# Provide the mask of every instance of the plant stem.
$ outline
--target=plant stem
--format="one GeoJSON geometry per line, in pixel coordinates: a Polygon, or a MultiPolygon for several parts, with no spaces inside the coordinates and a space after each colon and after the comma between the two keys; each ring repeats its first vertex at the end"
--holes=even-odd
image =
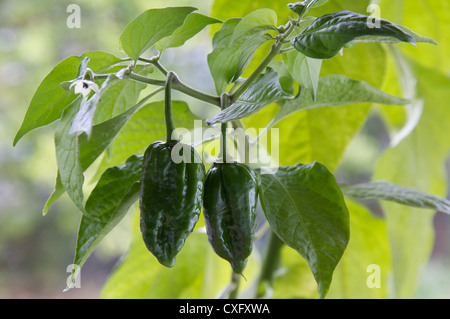
{"type": "MultiPolygon", "coordinates": [[[[215,105],[219,107],[220,105],[220,98],[217,96],[210,95],[199,91],[192,88],[182,82],[177,78],[172,82],[172,89],[176,90],[195,98],[202,101],[215,105]]],[[[165,86],[165,81],[161,80],[154,79],[131,72],[130,79],[144,83],[152,85],[161,86],[165,86]]]]}
{"type": "Polygon", "coordinates": [[[264,70],[269,64],[280,52],[284,44],[284,41],[294,29],[296,25],[296,21],[291,20],[288,27],[284,33],[279,35],[277,42],[273,44],[269,53],[261,63],[254,71],[235,92],[231,96],[232,101],[236,101],[255,80],[264,70]]]}
{"type": "Polygon", "coordinates": [[[268,242],[263,261],[263,264],[257,286],[255,298],[262,298],[267,296],[267,291],[271,288],[275,272],[278,268],[280,263],[281,255],[281,248],[283,247],[284,243],[280,240],[276,234],[271,231],[270,230],[268,242]]]}
{"type": "Polygon", "coordinates": [[[147,59],[142,57],[139,57],[138,60],[140,60],[140,61],[152,64],[165,76],[169,75],[168,74],[168,72],[159,62],[159,57],[155,57],[151,59],[147,59]]]}
{"type": "Polygon", "coordinates": [[[164,101],[166,129],[167,133],[166,140],[167,143],[172,143],[178,141],[178,137],[176,135],[174,121],[173,123],[172,108],[171,97],[172,83],[173,81],[176,77],[175,73],[171,72],[169,72],[167,76],[165,87],[165,101],[164,101]]]}

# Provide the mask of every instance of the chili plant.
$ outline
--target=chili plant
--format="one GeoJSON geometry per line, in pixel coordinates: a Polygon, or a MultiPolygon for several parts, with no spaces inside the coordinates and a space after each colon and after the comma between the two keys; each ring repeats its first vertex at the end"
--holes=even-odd
{"type": "MultiPolygon", "coordinates": [[[[396,202],[403,205],[450,212],[450,203],[443,198],[387,181],[377,181],[354,185],[339,184],[333,173],[342,154],[336,154],[334,161],[322,164],[320,153],[334,151],[303,144],[294,127],[291,135],[279,135],[280,141],[267,139],[285,119],[315,110],[307,125],[328,121],[330,127],[340,121],[340,106],[355,105],[363,110],[363,119],[367,117],[369,104],[405,106],[418,103],[414,95],[388,94],[372,83],[323,69],[326,62],[374,44],[406,71],[412,67],[395,47],[399,42],[408,45],[434,45],[435,41],[394,22],[346,10],[333,11],[338,1],[306,0],[285,5],[292,13],[279,25],[277,11],[269,8],[257,9],[243,16],[221,20],[198,13],[196,8],[188,6],[153,8],[143,12],[127,25],[120,37],[120,46],[126,56],[120,57],[101,51],[89,51],[79,56],[70,56],[58,64],[44,79],[34,95],[13,144],[34,129],[57,121],[54,135],[57,164],[56,185],[43,210],[44,215],[58,198],[66,193],[82,213],[73,263],[81,267],[106,235],[136,206],[140,209],[142,237],[137,235],[129,253],[105,286],[105,296],[150,297],[283,297],[281,282],[292,279],[296,270],[304,273],[305,261],[313,277],[319,298],[325,298],[330,290],[335,272],[347,249],[354,228],[360,241],[364,230],[350,224],[353,219],[369,218],[378,230],[376,218],[368,215],[351,199],[370,199],[396,202]],[[209,25],[216,27],[212,37],[212,50],[206,58],[216,92],[203,92],[189,85],[173,70],[168,70],[161,61],[167,49],[180,47],[209,25]],[[314,152],[309,162],[294,162],[276,157],[278,147],[288,139],[301,152],[313,147],[314,152]],[[212,116],[195,117],[184,99],[172,100],[172,91],[177,91],[202,104],[212,116]],[[87,194],[84,173],[93,166],[96,170],[93,189],[87,194]],[[170,283],[174,283],[182,272],[186,278],[183,284],[175,283],[177,293],[170,293],[170,283]],[[130,282],[133,292],[120,294],[119,282],[130,282]],[[141,281],[136,267],[145,269],[150,280],[141,281]],[[331,11],[317,17],[308,15],[321,7],[331,11]],[[209,276],[217,276],[208,287],[199,284],[209,276]],[[262,128],[257,134],[252,134],[250,128],[262,128]],[[322,116],[331,109],[333,116],[322,116]]],[[[294,278],[306,287],[310,281],[307,274],[294,278]]],[[[374,54],[368,54],[366,63],[370,64],[374,54]]],[[[345,130],[345,120],[340,125],[345,130]]]]}

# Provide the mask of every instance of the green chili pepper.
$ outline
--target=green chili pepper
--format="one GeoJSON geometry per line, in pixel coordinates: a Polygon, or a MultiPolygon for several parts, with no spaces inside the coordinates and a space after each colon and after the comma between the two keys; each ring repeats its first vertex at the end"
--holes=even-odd
{"type": "Polygon", "coordinates": [[[203,212],[209,241],[215,252],[221,257],[230,262],[232,268],[235,273],[242,274],[247,262],[248,257],[252,252],[254,236],[257,221],[256,218],[256,209],[258,197],[256,174],[244,164],[236,163],[214,163],[209,170],[206,176],[203,200],[203,212]]]}
{"type": "Polygon", "coordinates": [[[205,167],[200,157],[193,147],[180,143],[155,142],[148,147],[143,157],[143,171],[140,200],[140,226],[143,239],[147,248],[158,260],[161,264],[171,268],[174,264],[176,256],[183,246],[186,239],[193,230],[199,218],[201,208],[201,204],[205,174],[205,167]]]}

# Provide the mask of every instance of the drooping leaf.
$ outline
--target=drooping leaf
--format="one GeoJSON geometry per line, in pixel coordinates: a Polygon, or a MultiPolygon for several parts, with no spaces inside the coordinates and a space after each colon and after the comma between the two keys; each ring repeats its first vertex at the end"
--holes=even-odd
{"type": "Polygon", "coordinates": [[[120,59],[111,54],[101,51],[88,51],[80,56],[71,56],[67,58],[54,67],[52,71],[46,76],[39,86],[34,94],[26,113],[22,124],[14,140],[14,145],[27,133],[35,129],[49,124],[57,120],[61,117],[62,111],[77,97],[73,92],[64,90],[61,86],[62,82],[71,80],[77,77],[82,62],[87,56],[89,59],[88,67],[95,72],[101,73],[111,66],[121,61],[120,59]]]}
{"type": "Polygon", "coordinates": [[[283,91],[281,87],[278,74],[272,69],[268,68],[266,72],[262,75],[251,85],[248,88],[239,98],[239,99],[227,108],[207,120],[207,123],[212,124],[218,122],[225,122],[246,117],[257,112],[267,105],[285,99],[290,99],[294,96],[283,91]]]}
{"type": "Polygon", "coordinates": [[[227,85],[232,82],[236,81],[250,62],[255,52],[262,44],[271,39],[264,34],[264,30],[273,28],[272,24],[274,19],[272,11],[260,9],[248,15],[242,19],[233,18],[224,22],[221,29],[214,34],[213,41],[213,50],[208,56],[208,64],[215,83],[216,91],[219,94],[225,91],[227,85]],[[267,18],[261,19],[258,13],[263,13],[262,16],[267,18]]]}
{"type": "Polygon", "coordinates": [[[280,110],[269,125],[269,128],[284,118],[293,113],[303,110],[325,107],[333,107],[361,103],[376,103],[390,105],[404,105],[410,102],[406,99],[394,96],[386,93],[369,85],[368,83],[351,79],[345,76],[337,75],[329,75],[321,78],[319,82],[316,102],[312,100],[310,92],[304,91],[301,92],[300,96],[292,100],[283,101],[282,106],[280,110]]]}
{"type": "Polygon", "coordinates": [[[379,26],[371,27],[368,22],[371,17],[350,11],[342,11],[325,15],[314,21],[311,25],[298,35],[292,38],[291,42],[295,49],[312,58],[323,59],[328,59],[335,56],[347,45],[353,45],[359,42],[379,42],[392,43],[405,42],[413,44],[417,42],[433,42],[433,40],[419,36],[417,34],[409,32],[407,28],[402,28],[391,22],[383,19],[378,19],[379,26]]]}
{"type": "Polygon", "coordinates": [[[50,194],[46,202],[42,211],[42,215],[45,216],[48,212],[51,207],[65,192],[64,188],[61,183],[61,180],[59,175],[59,171],[58,170],[53,192],[50,194]]]}
{"type": "Polygon", "coordinates": [[[374,181],[374,182],[352,185],[342,185],[341,188],[345,195],[355,199],[368,200],[383,200],[390,201],[409,206],[440,211],[446,213],[450,213],[450,202],[444,198],[417,190],[413,188],[405,187],[386,181],[374,181]]]}
{"type": "Polygon", "coordinates": [[[306,165],[299,164],[292,167],[280,167],[275,174],[261,174],[262,202],[267,219],[274,233],[289,246],[301,254],[308,262],[318,285],[319,295],[321,299],[325,297],[331,284],[333,273],[345,250],[349,240],[349,217],[347,208],[342,194],[333,175],[319,162],[306,165]]]}
{"type": "Polygon", "coordinates": [[[177,29],[169,36],[162,39],[156,43],[156,48],[161,52],[169,48],[177,47],[181,46],[188,40],[194,36],[202,30],[208,25],[213,24],[222,23],[220,20],[196,13],[191,13],[185,20],[183,25],[177,29]]]}
{"type": "Polygon", "coordinates": [[[143,53],[154,45],[160,40],[173,34],[178,28],[182,26],[188,15],[198,9],[191,7],[167,7],[169,8],[154,9],[150,9],[142,13],[127,25],[120,37],[120,46],[133,60],[137,60],[141,55],[143,53]]]}

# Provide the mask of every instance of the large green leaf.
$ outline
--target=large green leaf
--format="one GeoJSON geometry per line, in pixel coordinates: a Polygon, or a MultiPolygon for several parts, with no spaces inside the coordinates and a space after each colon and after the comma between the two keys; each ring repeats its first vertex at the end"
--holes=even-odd
{"type": "Polygon", "coordinates": [[[221,23],[221,21],[201,14],[195,13],[191,13],[185,20],[183,25],[177,29],[169,36],[162,39],[156,44],[156,48],[161,52],[169,48],[177,47],[181,46],[188,40],[194,36],[202,30],[207,26],[211,24],[221,23]]]}
{"type": "Polygon", "coordinates": [[[218,122],[225,122],[242,118],[247,117],[257,112],[267,105],[284,99],[290,99],[294,97],[282,90],[278,74],[273,69],[269,68],[264,74],[259,76],[253,84],[249,86],[247,90],[241,95],[239,99],[227,108],[207,120],[207,123],[212,124],[218,122]]]}
{"type": "Polygon", "coordinates": [[[89,58],[88,67],[94,71],[99,73],[104,71],[109,67],[121,61],[120,59],[111,54],[100,51],[89,51],[80,56],[71,56],[67,58],[54,67],[52,71],[46,76],[39,86],[34,94],[26,113],[22,124],[14,140],[14,145],[27,133],[34,129],[47,125],[59,119],[63,111],[77,96],[72,92],[64,90],[61,86],[62,82],[74,79],[78,76],[80,66],[85,57],[89,58]]]}
{"type": "Polygon", "coordinates": [[[260,9],[249,14],[242,19],[233,18],[225,21],[220,30],[216,32],[213,38],[213,50],[208,56],[208,64],[215,83],[217,93],[220,94],[225,91],[227,85],[232,82],[236,81],[250,62],[256,51],[262,44],[271,39],[264,34],[264,30],[272,29],[276,20],[276,15],[273,10],[265,9],[260,9]]]}
{"type": "Polygon", "coordinates": [[[155,9],[150,9],[142,13],[127,25],[120,38],[120,43],[121,47],[133,60],[137,60],[143,53],[154,45],[160,40],[173,34],[178,28],[182,26],[188,15],[198,9],[191,7],[167,7],[169,8],[155,9]]]}
{"type": "Polygon", "coordinates": [[[307,28],[291,40],[293,47],[309,57],[320,59],[328,59],[337,55],[345,46],[367,41],[392,43],[405,42],[414,44],[417,42],[426,42],[433,43],[433,40],[423,37],[421,37],[404,27],[400,27],[389,21],[381,19],[377,20],[380,26],[372,27],[368,24],[369,16],[349,11],[342,11],[325,15],[319,18],[315,21],[307,28]]]}
{"type": "Polygon", "coordinates": [[[140,182],[142,170],[142,157],[136,156],[132,156],[127,161],[124,166],[120,167],[115,166],[106,170],[102,175],[86,202],[85,209],[89,216],[84,215],[81,217],[80,226],[78,232],[77,245],[75,251],[74,263],[81,267],[100,242],[122,219],[128,211],[131,206],[139,199],[140,182]],[[90,216],[97,218],[93,220],[90,216]]]}
{"type": "Polygon", "coordinates": [[[283,241],[302,255],[308,262],[318,285],[319,297],[325,298],[332,280],[333,273],[345,250],[349,240],[349,217],[347,208],[342,194],[333,175],[319,162],[306,165],[299,164],[293,167],[280,167],[275,174],[261,174],[262,202],[267,219],[274,233],[283,241]]]}
{"type": "Polygon", "coordinates": [[[374,103],[390,105],[406,105],[409,101],[403,98],[397,97],[386,93],[369,85],[368,83],[351,79],[345,76],[337,75],[329,75],[321,78],[319,82],[316,102],[307,90],[303,90],[298,98],[291,100],[283,101],[282,106],[280,110],[268,126],[269,128],[284,118],[293,113],[303,110],[325,107],[331,107],[361,103],[374,103]]]}
{"type": "Polygon", "coordinates": [[[409,206],[440,211],[446,213],[450,213],[450,202],[444,198],[427,193],[408,187],[404,187],[390,182],[382,181],[377,181],[373,182],[353,185],[341,185],[341,189],[346,196],[356,199],[365,200],[383,200],[390,201],[409,206]]]}

